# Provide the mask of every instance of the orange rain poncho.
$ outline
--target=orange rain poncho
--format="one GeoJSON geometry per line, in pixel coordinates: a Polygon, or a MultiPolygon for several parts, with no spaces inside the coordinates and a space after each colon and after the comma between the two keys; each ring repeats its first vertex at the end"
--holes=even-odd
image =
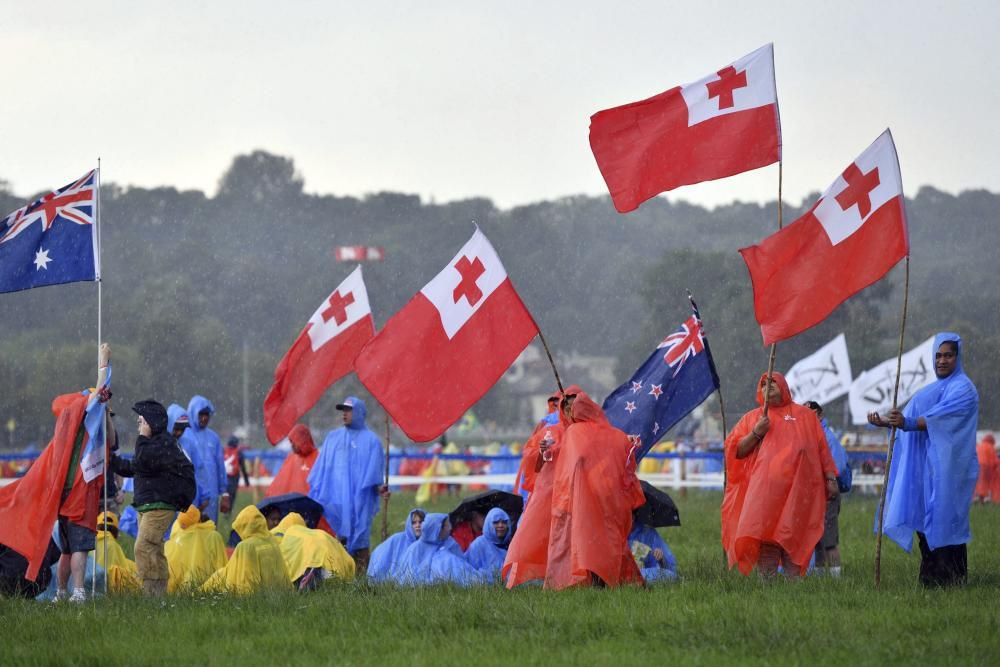
{"type": "Polygon", "coordinates": [[[199,509],[192,505],[187,511],[179,514],[172,527],[170,537],[164,547],[169,569],[168,593],[197,590],[215,572],[226,565],[225,543],[212,520],[201,522],[199,509]]]}
{"type": "MultiPolygon", "coordinates": [[[[825,473],[838,474],[820,422],[809,408],[793,403],[787,383],[780,373],[774,372],[773,380],[781,390],[781,404],[769,406],[770,427],[761,445],[745,458],[736,459],[738,442],[751,431],[763,414],[762,406],[744,415],[727,437],[725,447],[728,480],[721,511],[721,536],[730,566],[737,565],[742,573],[749,574],[757,563],[762,542],[776,544],[789,554],[791,560],[805,572],[812,554],[824,531],[824,516],[827,502],[825,473]]],[[[758,385],[757,402],[763,406],[763,391],[758,385]]]]}
{"type": "Polygon", "coordinates": [[[995,449],[995,436],[988,434],[976,445],[976,450],[979,467],[979,474],[974,494],[975,499],[984,499],[989,496],[994,503],[1000,502],[1000,480],[997,479],[1000,465],[995,449]]]}
{"type": "Polygon", "coordinates": [[[288,436],[292,446],[292,451],[287,457],[265,493],[265,498],[295,492],[308,495],[309,491],[308,477],[319,453],[315,445],[308,428],[302,424],[295,424],[288,436]]]}
{"type": "Polygon", "coordinates": [[[585,393],[579,391],[572,407],[571,423],[565,430],[555,465],[552,489],[552,509],[545,588],[557,590],[573,586],[588,586],[592,584],[592,575],[597,575],[609,588],[630,582],[642,583],[642,578],[628,546],[628,538],[632,525],[632,511],[644,504],[645,498],[637,476],[633,448],[626,434],[611,426],[600,407],[585,393]]]}

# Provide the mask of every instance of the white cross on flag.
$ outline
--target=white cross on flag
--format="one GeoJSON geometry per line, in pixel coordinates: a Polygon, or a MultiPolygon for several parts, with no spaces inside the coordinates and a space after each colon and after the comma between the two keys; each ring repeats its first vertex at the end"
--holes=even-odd
{"type": "Polygon", "coordinates": [[[264,419],[268,439],[273,445],[283,439],[291,430],[297,420],[312,408],[328,387],[354,369],[354,360],[360,350],[374,335],[374,324],[360,265],[318,307],[275,370],[275,381],[264,402],[264,419]]]}
{"type": "Polygon", "coordinates": [[[838,176],[809,211],[791,224],[757,244],[740,250],[749,270],[753,284],[755,315],[760,325],[765,345],[787,339],[819,323],[846,299],[880,279],[908,253],[908,234],[899,164],[891,133],[887,130],[838,176]]]}
{"type": "Polygon", "coordinates": [[[438,437],[453,424],[498,381],[538,332],[535,322],[514,288],[497,254],[485,236],[478,230],[446,267],[406,304],[365,347],[355,361],[357,376],[407,435],[416,442],[428,442],[438,437]]]}

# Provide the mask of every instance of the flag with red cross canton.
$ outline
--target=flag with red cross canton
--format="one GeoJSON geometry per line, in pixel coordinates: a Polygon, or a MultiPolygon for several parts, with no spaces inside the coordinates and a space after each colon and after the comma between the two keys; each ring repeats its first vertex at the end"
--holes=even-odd
{"type": "Polygon", "coordinates": [[[264,402],[264,419],[267,436],[272,445],[276,444],[288,434],[298,419],[308,412],[331,385],[354,370],[354,360],[362,348],[374,335],[374,324],[361,269],[359,265],[318,307],[276,369],[274,383],[264,402]]]}
{"type": "Polygon", "coordinates": [[[856,160],[849,164],[806,213],[788,226],[755,245],[739,250],[749,270],[753,286],[755,314],[766,345],[790,338],[822,321],[841,303],[887,274],[909,251],[905,203],[897,154],[891,133],[887,128],[856,160]]]}
{"type": "Polygon", "coordinates": [[[781,158],[781,138],[772,45],[768,44],[699,80],[673,88],[648,99],[597,112],[591,117],[590,142],[595,159],[607,185],[615,207],[621,214],[630,211],[657,194],[683,186],[727,177],[775,163],[781,158]]]}
{"type": "Polygon", "coordinates": [[[404,432],[415,442],[428,442],[440,436],[494,385],[538,332],[537,325],[516,291],[498,255],[484,234],[477,229],[472,237],[451,261],[405,305],[365,347],[355,361],[358,377],[404,432]]]}
{"type": "Polygon", "coordinates": [[[699,405],[721,385],[696,306],[692,300],[692,314],[677,331],[667,336],[633,375],[605,399],[602,407],[611,424],[625,433],[636,448],[636,459],[641,459],[674,426],[699,405]]]}

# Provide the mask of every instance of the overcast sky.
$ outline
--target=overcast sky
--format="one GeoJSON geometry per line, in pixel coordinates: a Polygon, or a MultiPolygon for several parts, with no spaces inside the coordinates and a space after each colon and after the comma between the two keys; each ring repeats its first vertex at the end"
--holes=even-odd
{"type": "MultiPolygon", "coordinates": [[[[0,0],[0,82],[0,177],[22,195],[72,182],[101,156],[105,182],[201,189],[211,194],[234,155],[260,148],[293,158],[309,192],[358,195],[383,190],[410,192],[441,201],[484,195],[503,207],[574,194],[607,194],[588,145],[589,115],[598,110],[640,99],[706,75],[767,42],[773,42],[784,142],[784,193],[793,202],[824,188],[887,126],[892,128],[908,195],[926,183],[953,193],[974,187],[1000,191],[1000,133],[997,129],[1000,2],[753,2],[532,2],[336,1],[298,2],[22,2],[0,0]]],[[[712,205],[739,199],[763,201],[776,195],[777,166],[677,191],[669,196],[712,205]]]]}

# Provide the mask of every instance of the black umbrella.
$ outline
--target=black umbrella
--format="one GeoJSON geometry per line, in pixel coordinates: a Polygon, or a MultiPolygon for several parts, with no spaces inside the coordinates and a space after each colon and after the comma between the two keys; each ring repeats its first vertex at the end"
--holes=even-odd
{"type": "Polygon", "coordinates": [[[485,516],[492,508],[497,507],[501,508],[509,515],[512,525],[516,525],[523,510],[523,498],[519,495],[497,490],[488,490],[479,494],[464,499],[449,515],[450,522],[454,525],[463,520],[473,512],[478,512],[485,516]]]}
{"type": "Polygon", "coordinates": [[[654,527],[681,526],[678,510],[673,500],[668,494],[645,481],[640,481],[646,500],[645,504],[635,510],[633,514],[635,521],[654,527]]]}
{"type": "MultiPolygon", "coordinates": [[[[323,515],[323,507],[319,502],[303,494],[295,492],[266,498],[257,504],[257,508],[266,516],[270,509],[277,508],[280,513],[280,517],[284,518],[289,513],[295,512],[301,515],[308,528],[315,528],[323,515]]],[[[241,541],[238,535],[234,529],[230,535],[229,546],[234,546],[241,541]]]]}

